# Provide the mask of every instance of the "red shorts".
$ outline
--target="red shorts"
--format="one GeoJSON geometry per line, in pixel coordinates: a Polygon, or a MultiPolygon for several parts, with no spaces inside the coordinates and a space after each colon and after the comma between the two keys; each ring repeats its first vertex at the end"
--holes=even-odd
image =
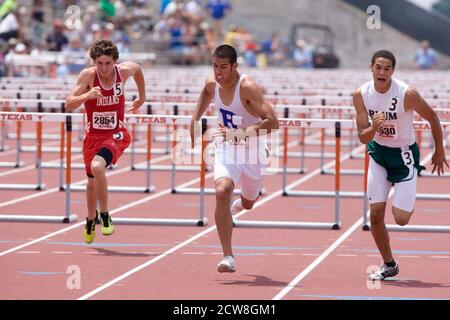
{"type": "Polygon", "coordinates": [[[123,128],[116,132],[109,135],[103,135],[91,134],[87,133],[83,143],[83,156],[85,167],[86,172],[89,177],[93,177],[91,170],[91,163],[94,157],[101,148],[106,148],[113,154],[112,164],[115,164],[120,157],[123,153],[125,149],[129,146],[131,140],[131,136],[125,128],[123,128]]]}

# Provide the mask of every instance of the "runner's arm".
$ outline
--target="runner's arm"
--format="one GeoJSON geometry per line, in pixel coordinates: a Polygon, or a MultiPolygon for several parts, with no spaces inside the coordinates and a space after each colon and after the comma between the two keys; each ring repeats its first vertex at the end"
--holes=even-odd
{"type": "Polygon", "coordinates": [[[128,76],[126,77],[132,76],[136,84],[138,91],[139,97],[132,101],[132,106],[126,111],[131,112],[138,110],[146,100],[145,80],[142,69],[140,65],[131,61],[127,61],[122,63],[123,68],[128,76]]]}
{"type": "Polygon", "coordinates": [[[78,77],[77,82],[74,88],[67,98],[65,104],[65,108],[67,112],[71,112],[79,107],[88,100],[93,99],[97,97],[102,97],[101,91],[99,87],[92,88],[89,90],[91,75],[89,71],[85,68],[78,77]]]}
{"type": "Polygon", "coordinates": [[[409,87],[405,95],[405,101],[404,105],[411,108],[416,111],[419,115],[430,123],[432,133],[434,141],[435,146],[435,150],[431,162],[433,166],[432,173],[437,169],[437,174],[439,175],[444,172],[444,162],[448,168],[447,162],[445,158],[445,151],[443,143],[443,139],[442,130],[439,119],[436,113],[420,95],[418,91],[414,87],[409,87]]]}
{"type": "Polygon", "coordinates": [[[361,143],[366,144],[370,142],[374,138],[375,134],[380,127],[384,120],[384,115],[381,113],[376,113],[373,118],[373,123],[374,124],[370,125],[369,120],[369,116],[366,110],[360,89],[358,89],[354,92],[353,99],[353,104],[355,108],[356,112],[356,120],[358,132],[358,137],[361,143]]]}
{"type": "Polygon", "coordinates": [[[257,123],[246,128],[245,131],[246,135],[250,136],[255,135],[260,135],[260,130],[266,130],[266,134],[268,134],[275,130],[279,129],[279,122],[276,114],[271,103],[265,98],[262,91],[260,87],[256,82],[249,78],[242,87],[243,98],[248,102],[246,105],[247,110],[253,115],[263,119],[257,123]]]}
{"type": "Polygon", "coordinates": [[[195,137],[195,126],[201,118],[204,113],[210,104],[213,98],[212,90],[214,83],[209,78],[205,83],[205,84],[201,92],[195,109],[191,119],[190,128],[191,143],[192,149],[195,145],[195,140],[199,137],[195,137]]]}

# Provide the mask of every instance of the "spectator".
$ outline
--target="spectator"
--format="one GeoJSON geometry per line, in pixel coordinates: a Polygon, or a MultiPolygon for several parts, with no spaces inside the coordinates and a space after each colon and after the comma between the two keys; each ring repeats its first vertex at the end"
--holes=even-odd
{"type": "Polygon", "coordinates": [[[216,39],[221,39],[223,36],[223,29],[222,22],[225,17],[227,10],[231,10],[231,5],[229,0],[208,0],[206,5],[206,9],[210,15],[213,20],[213,29],[216,35],[216,39]]]}
{"type": "Polygon", "coordinates": [[[0,21],[10,13],[16,9],[17,5],[17,0],[4,0],[0,7],[0,21]]]}
{"type": "Polygon", "coordinates": [[[7,41],[12,38],[20,38],[21,22],[20,16],[19,12],[16,10],[7,14],[4,19],[0,22],[0,39],[7,41]]]}
{"type": "Polygon", "coordinates": [[[418,69],[426,70],[427,69],[432,69],[437,62],[437,59],[435,51],[431,48],[430,47],[430,43],[426,40],[425,40],[421,42],[421,47],[417,49],[416,54],[415,52],[414,60],[418,69]]]}
{"type": "Polygon", "coordinates": [[[49,52],[50,51],[55,51],[59,52],[62,51],[63,47],[69,43],[67,36],[64,33],[64,26],[61,20],[55,20],[53,27],[53,31],[48,35],[46,40],[47,42],[49,52]]]}
{"type": "Polygon", "coordinates": [[[29,67],[21,66],[20,63],[20,58],[18,56],[27,54],[27,48],[25,44],[21,42],[17,42],[14,46],[11,45],[15,42],[10,41],[10,48],[4,59],[7,70],[7,76],[14,77],[25,77],[30,75],[29,67]]]}
{"type": "Polygon", "coordinates": [[[6,41],[2,40],[0,40],[0,78],[6,75],[5,56],[7,54],[9,47],[8,43],[6,41]]]}
{"type": "Polygon", "coordinates": [[[44,39],[45,21],[44,14],[45,16],[45,9],[44,4],[45,6],[44,0],[34,0],[33,2],[33,6],[31,12],[31,17],[33,33],[32,39],[33,43],[34,46],[38,46],[41,42],[42,39],[44,39]]]}
{"type": "Polygon", "coordinates": [[[100,19],[104,21],[109,21],[114,17],[116,13],[116,9],[113,1],[111,0],[100,0],[99,3],[100,15],[100,19]]]}
{"type": "Polygon", "coordinates": [[[85,68],[86,56],[86,49],[81,46],[81,42],[79,38],[75,37],[70,40],[69,46],[65,47],[63,51],[66,66],[68,70],[68,73],[73,74],[78,74],[81,70],[85,68]]]}
{"type": "Polygon", "coordinates": [[[165,12],[166,8],[172,0],[161,0],[160,9],[160,15],[163,15],[165,12]]]}
{"type": "Polygon", "coordinates": [[[313,60],[313,53],[307,46],[304,40],[300,39],[296,41],[296,47],[293,52],[293,58],[295,62],[296,67],[307,69],[310,69],[314,67],[313,60]]]}

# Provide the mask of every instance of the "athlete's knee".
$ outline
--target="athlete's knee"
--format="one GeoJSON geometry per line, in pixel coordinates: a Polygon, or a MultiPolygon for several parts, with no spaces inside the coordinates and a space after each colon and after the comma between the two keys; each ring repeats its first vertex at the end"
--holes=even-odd
{"type": "Polygon", "coordinates": [[[94,177],[100,175],[100,174],[104,174],[105,170],[105,165],[104,161],[100,161],[95,159],[91,161],[91,171],[94,177]]]}
{"type": "Polygon", "coordinates": [[[384,223],[385,210],[385,206],[383,205],[372,205],[370,211],[370,221],[371,225],[376,225],[384,223]]]}
{"type": "Polygon", "coordinates": [[[246,203],[242,202],[242,205],[244,209],[249,210],[253,208],[254,202],[246,203]]]}
{"type": "Polygon", "coordinates": [[[252,209],[254,205],[256,202],[256,200],[249,200],[241,197],[241,199],[242,207],[247,210],[248,210],[252,209]]]}
{"type": "Polygon", "coordinates": [[[408,224],[410,219],[409,218],[394,216],[396,223],[400,226],[404,226],[408,224]]]}
{"type": "Polygon", "coordinates": [[[395,221],[398,225],[403,226],[407,225],[409,222],[412,215],[412,211],[411,213],[394,207],[393,209],[393,213],[395,221]]]}
{"type": "Polygon", "coordinates": [[[93,192],[95,189],[95,185],[93,179],[88,179],[88,182],[86,187],[88,192],[93,192]]]}
{"type": "Polygon", "coordinates": [[[217,183],[215,187],[215,189],[216,197],[217,201],[227,201],[231,199],[231,197],[234,187],[232,183],[223,182],[221,183],[217,183]]]}

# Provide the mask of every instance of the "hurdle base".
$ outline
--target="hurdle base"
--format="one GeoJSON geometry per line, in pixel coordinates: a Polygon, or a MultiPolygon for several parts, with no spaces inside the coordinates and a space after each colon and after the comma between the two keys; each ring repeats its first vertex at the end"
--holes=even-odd
{"type": "Polygon", "coordinates": [[[21,161],[18,162],[20,163],[14,162],[0,162],[0,167],[11,168],[18,168],[23,167],[25,166],[25,162],[21,161]]]}
{"type": "MultiPolygon", "coordinates": [[[[156,188],[154,186],[150,186],[150,188],[145,187],[123,186],[108,186],[108,192],[116,192],[137,193],[150,193],[154,192],[156,188]]],[[[86,191],[86,185],[71,185],[70,187],[70,191],[86,191]]],[[[67,186],[60,186],[60,191],[62,191],[66,190],[67,186]]]]}
{"type": "MultiPolygon", "coordinates": [[[[336,195],[336,191],[298,191],[286,190],[283,192],[283,196],[289,196],[310,197],[333,197],[333,199],[336,195]]],[[[364,197],[364,193],[362,192],[356,192],[340,191],[339,193],[339,197],[350,198],[357,198],[364,197]]]]}
{"type": "MultiPolygon", "coordinates": [[[[304,169],[300,168],[288,167],[290,168],[286,168],[286,173],[300,174],[304,174],[307,170],[306,166],[304,169]]],[[[272,173],[283,173],[284,171],[285,170],[281,167],[282,168],[273,168],[269,167],[268,169],[267,167],[267,172],[272,173]]]]}
{"type": "MultiPolygon", "coordinates": [[[[201,190],[200,188],[174,188],[176,189],[172,189],[171,193],[174,194],[199,194],[201,190]]],[[[215,189],[213,188],[204,188],[204,194],[211,195],[216,193],[215,189]]],[[[240,189],[234,189],[233,191],[233,195],[240,195],[240,189]]],[[[260,195],[265,195],[267,191],[266,190],[265,188],[261,188],[260,195]]]]}
{"type": "Polygon", "coordinates": [[[325,229],[330,230],[328,229],[336,230],[340,229],[340,223],[333,223],[311,222],[292,222],[288,221],[284,222],[278,221],[241,221],[233,218],[233,223],[234,227],[257,228],[269,228],[292,229],[325,229]]]}
{"type": "MultiPolygon", "coordinates": [[[[42,168],[51,169],[61,169],[61,164],[59,163],[53,163],[47,162],[49,163],[42,163],[41,166],[42,168]]],[[[71,169],[85,169],[85,167],[84,163],[72,163],[71,165],[71,169]]],[[[63,164],[63,169],[66,169],[67,167],[66,163],[63,164]]]]}
{"type": "MultiPolygon", "coordinates": [[[[321,158],[322,155],[324,159],[334,159],[335,157],[335,153],[325,152],[322,154],[319,152],[304,152],[304,154],[301,153],[303,152],[299,152],[291,151],[292,152],[287,152],[287,156],[290,158],[303,158],[301,157],[308,158],[321,158]]],[[[277,152],[273,155],[279,157],[283,157],[283,153],[281,152],[277,152]]]]}
{"type": "MultiPolygon", "coordinates": [[[[387,224],[386,227],[388,231],[399,232],[422,232],[427,233],[425,232],[432,233],[450,233],[450,226],[422,225],[411,225],[401,226],[393,224],[387,224]]],[[[363,226],[363,230],[370,230],[370,223],[367,225],[363,226]]]]}
{"type": "Polygon", "coordinates": [[[45,184],[38,185],[36,184],[0,184],[0,190],[35,190],[39,191],[47,189],[45,184]]]}
{"type": "MultiPolygon", "coordinates": [[[[153,165],[153,163],[150,167],[151,172],[152,171],[170,171],[173,169],[172,165],[153,165]]],[[[176,166],[175,169],[177,171],[189,171],[198,172],[199,170],[199,166],[176,166]]],[[[145,164],[141,165],[134,165],[131,170],[141,171],[145,171],[147,170],[147,166],[148,165],[145,164]]],[[[211,171],[207,169],[206,169],[206,171],[211,171]]]]}
{"type": "Polygon", "coordinates": [[[71,213],[69,217],[63,216],[55,216],[33,215],[0,215],[0,221],[7,222],[40,222],[51,223],[55,222],[62,223],[68,223],[77,221],[77,215],[71,213]]]}
{"type": "Polygon", "coordinates": [[[433,194],[423,193],[419,193],[416,195],[416,199],[431,200],[450,200],[450,194],[433,194]]]}
{"type": "MultiPolygon", "coordinates": [[[[341,175],[362,175],[365,173],[364,170],[360,169],[341,169],[340,172],[341,175]]],[[[322,174],[328,174],[335,175],[337,171],[333,170],[324,170],[323,169],[322,174]]]]}
{"type": "Polygon", "coordinates": [[[113,217],[112,220],[114,224],[131,225],[149,225],[172,226],[206,226],[208,221],[207,218],[199,219],[171,219],[149,218],[127,218],[113,217]]]}

